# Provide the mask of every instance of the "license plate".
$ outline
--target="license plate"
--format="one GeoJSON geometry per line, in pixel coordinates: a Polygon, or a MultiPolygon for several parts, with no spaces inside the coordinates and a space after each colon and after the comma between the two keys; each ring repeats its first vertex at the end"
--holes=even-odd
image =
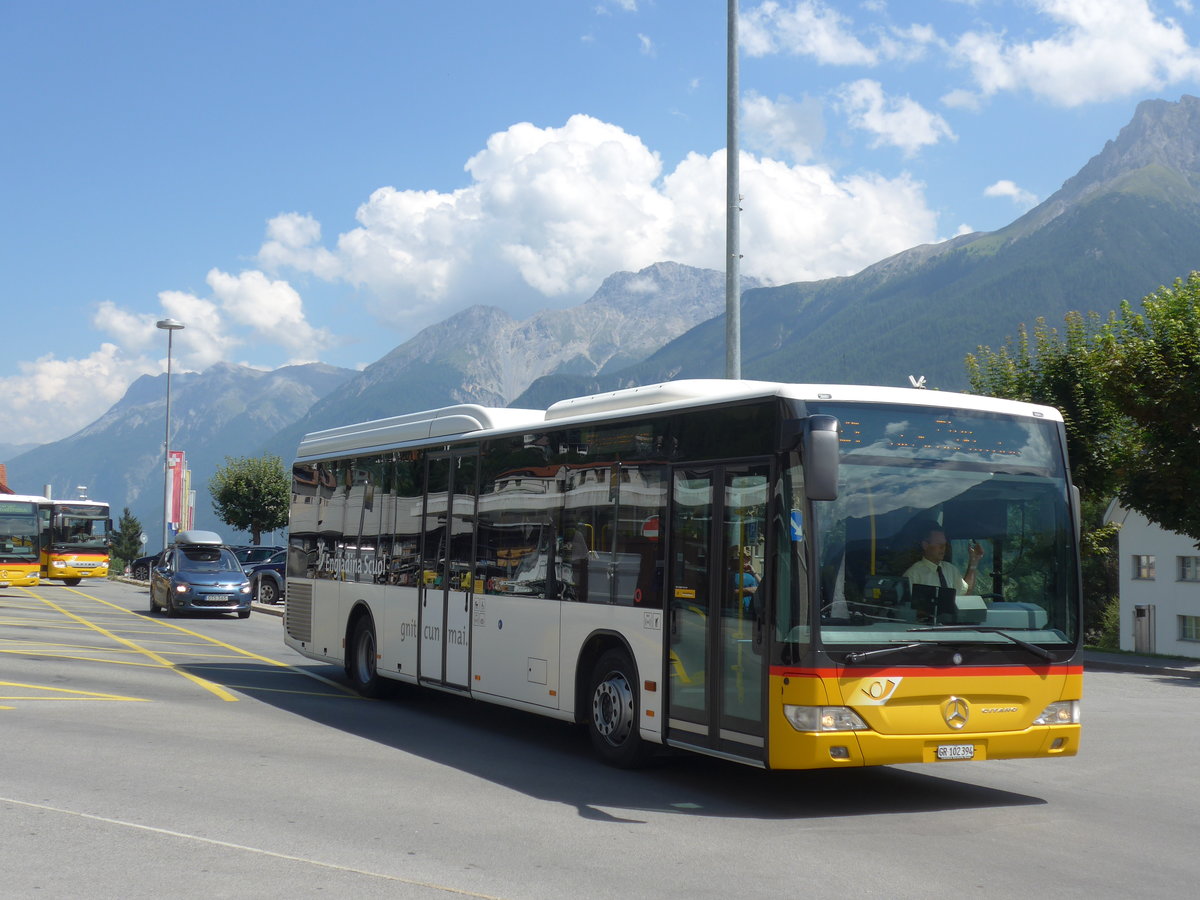
{"type": "Polygon", "coordinates": [[[231,602],[231,595],[213,594],[204,597],[203,602],[214,604],[226,604],[231,602]]]}
{"type": "Polygon", "coordinates": [[[937,758],[940,760],[964,760],[973,759],[975,754],[975,747],[971,744],[953,744],[949,745],[939,745],[937,748],[937,758]]]}

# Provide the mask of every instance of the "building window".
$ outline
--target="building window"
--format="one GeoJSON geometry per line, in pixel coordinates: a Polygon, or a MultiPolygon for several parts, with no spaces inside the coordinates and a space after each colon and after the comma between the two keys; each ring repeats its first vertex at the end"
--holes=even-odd
{"type": "Polygon", "coordinates": [[[1192,556],[1178,556],[1179,569],[1178,580],[1183,581],[1200,581],[1200,557],[1192,556]]]}
{"type": "Polygon", "coordinates": [[[1179,640],[1196,641],[1200,641],[1200,616],[1179,616],[1179,640]]]}
{"type": "Polygon", "coordinates": [[[1155,555],[1133,555],[1133,578],[1136,580],[1154,580],[1155,576],[1155,555]]]}

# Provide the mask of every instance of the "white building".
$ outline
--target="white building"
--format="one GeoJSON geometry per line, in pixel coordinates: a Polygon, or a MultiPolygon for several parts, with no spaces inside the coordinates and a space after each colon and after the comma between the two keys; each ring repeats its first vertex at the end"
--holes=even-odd
{"type": "Polygon", "coordinates": [[[1193,540],[1155,525],[1139,513],[1125,509],[1114,501],[1106,512],[1106,521],[1121,523],[1119,535],[1120,649],[1131,651],[1200,658],[1200,551],[1193,540]]]}

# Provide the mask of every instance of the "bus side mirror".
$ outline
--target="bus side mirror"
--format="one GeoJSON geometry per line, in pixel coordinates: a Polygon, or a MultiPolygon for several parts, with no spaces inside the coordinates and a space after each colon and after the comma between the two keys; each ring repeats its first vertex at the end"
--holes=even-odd
{"type": "Polygon", "coordinates": [[[825,415],[812,415],[805,420],[801,441],[802,464],[804,469],[805,492],[809,500],[836,500],[838,496],[839,454],[838,421],[836,417],[825,415]]]}

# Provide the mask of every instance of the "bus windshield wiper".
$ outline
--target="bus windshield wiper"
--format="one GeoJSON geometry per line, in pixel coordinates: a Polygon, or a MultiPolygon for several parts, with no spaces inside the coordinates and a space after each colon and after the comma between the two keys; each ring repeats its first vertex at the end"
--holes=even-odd
{"type": "Polygon", "coordinates": [[[918,627],[907,630],[911,632],[934,632],[971,631],[984,633],[997,634],[1035,655],[1041,658],[1051,661],[1056,661],[1055,655],[1044,648],[1020,638],[1001,628],[993,626],[964,624],[952,624],[918,627]]]}
{"type": "Polygon", "coordinates": [[[930,642],[921,641],[907,644],[891,646],[868,651],[857,651],[848,653],[843,661],[848,664],[854,664],[865,659],[886,655],[906,650],[925,646],[929,646],[930,642]]]}

